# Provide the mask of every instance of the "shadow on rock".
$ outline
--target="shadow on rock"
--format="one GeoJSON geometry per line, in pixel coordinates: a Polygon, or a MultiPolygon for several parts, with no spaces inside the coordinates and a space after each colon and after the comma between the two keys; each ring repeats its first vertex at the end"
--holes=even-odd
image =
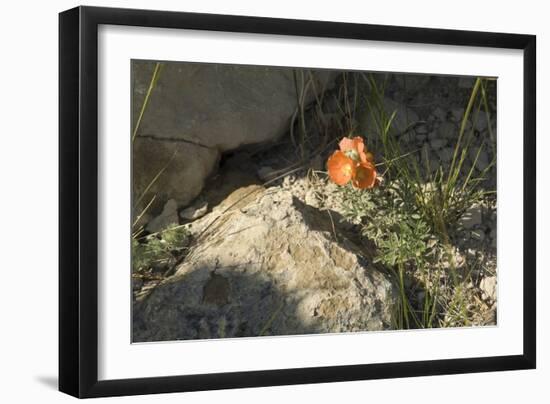
{"type": "Polygon", "coordinates": [[[267,276],[263,276],[258,272],[249,274],[252,264],[243,264],[242,266],[220,267],[201,267],[181,277],[177,277],[155,289],[147,299],[134,305],[133,333],[133,342],[244,337],[271,335],[307,334],[321,332],[314,323],[306,324],[298,319],[298,301],[288,296],[284,296],[267,276]]]}
{"type": "MultiPolygon", "coordinates": [[[[135,303],[134,312],[133,338],[135,342],[144,341],[241,337],[268,335],[282,335],[380,330],[391,327],[395,292],[389,277],[370,263],[361,250],[333,227],[327,213],[303,204],[288,191],[277,188],[267,190],[259,186],[249,200],[238,206],[230,200],[223,201],[234,208],[224,213],[218,213],[218,219],[190,250],[185,260],[176,270],[174,275],[155,288],[145,300],[135,303]]],[[[198,222],[212,223],[208,216],[198,222]]]]}
{"type": "Polygon", "coordinates": [[[341,247],[345,249],[352,254],[356,254],[362,260],[366,260],[363,264],[372,264],[373,252],[373,243],[361,237],[357,231],[351,231],[350,227],[353,226],[346,220],[342,214],[331,209],[325,209],[321,210],[305,203],[301,200],[294,196],[292,201],[293,205],[302,215],[304,222],[311,230],[323,232],[331,237],[331,239],[341,247]]]}

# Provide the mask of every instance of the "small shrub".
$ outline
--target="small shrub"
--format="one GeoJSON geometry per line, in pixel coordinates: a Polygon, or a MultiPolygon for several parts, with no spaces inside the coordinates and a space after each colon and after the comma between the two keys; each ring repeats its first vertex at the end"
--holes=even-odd
{"type": "Polygon", "coordinates": [[[157,267],[166,267],[172,265],[185,254],[190,240],[190,235],[188,230],[183,226],[173,226],[157,234],[144,237],[140,239],[132,239],[132,269],[134,273],[141,272],[153,269],[157,267]]]}
{"type": "Polygon", "coordinates": [[[396,328],[470,325],[471,314],[467,309],[467,302],[472,300],[465,286],[470,280],[470,276],[457,276],[454,260],[454,249],[451,238],[455,232],[457,221],[469,207],[483,199],[489,193],[480,188],[489,169],[495,164],[494,160],[478,175],[474,176],[474,168],[483,146],[472,151],[473,129],[466,131],[466,122],[472,114],[474,122],[483,107],[488,115],[486,80],[477,78],[463,116],[450,165],[431,167],[429,155],[422,155],[421,150],[403,150],[397,136],[390,133],[396,111],[385,111],[384,94],[385,83],[375,80],[373,75],[362,75],[365,84],[361,88],[365,110],[358,113],[368,117],[375,128],[375,137],[369,140],[379,152],[380,162],[375,169],[382,171],[383,184],[367,192],[347,186],[341,188],[344,212],[347,220],[360,225],[362,234],[374,243],[377,249],[375,260],[391,270],[396,277],[400,296],[397,306],[396,328]],[[466,157],[473,154],[475,158],[469,169],[465,163],[466,157]],[[450,264],[444,267],[443,260],[450,264]]]}
{"type": "Polygon", "coordinates": [[[433,252],[434,244],[428,242],[433,238],[428,225],[417,212],[415,206],[400,199],[399,194],[396,190],[397,186],[388,184],[375,189],[371,192],[365,192],[353,188],[349,186],[341,188],[343,204],[344,215],[348,220],[361,225],[361,232],[367,238],[373,241],[376,247],[376,254],[374,261],[382,264],[392,270],[399,288],[400,299],[397,310],[397,328],[424,327],[431,327],[431,320],[427,317],[419,318],[416,314],[417,310],[411,305],[406,285],[414,277],[409,272],[425,268],[433,252]]]}

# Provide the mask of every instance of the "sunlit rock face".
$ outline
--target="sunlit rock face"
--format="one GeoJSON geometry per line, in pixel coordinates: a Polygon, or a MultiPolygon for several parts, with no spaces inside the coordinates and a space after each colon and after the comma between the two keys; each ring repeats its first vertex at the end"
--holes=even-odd
{"type": "Polygon", "coordinates": [[[336,240],[328,213],[305,204],[286,190],[253,186],[232,193],[213,211],[193,224],[195,233],[201,235],[174,275],[155,288],[150,295],[135,303],[133,341],[147,341],[322,333],[382,330],[390,328],[396,295],[388,276],[373,266],[367,253],[339,233],[336,240]]]}

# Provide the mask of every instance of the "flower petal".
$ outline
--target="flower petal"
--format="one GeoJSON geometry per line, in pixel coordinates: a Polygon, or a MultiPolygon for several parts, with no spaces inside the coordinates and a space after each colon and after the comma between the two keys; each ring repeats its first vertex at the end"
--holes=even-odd
{"type": "Polygon", "coordinates": [[[353,138],[344,137],[339,143],[340,150],[350,157],[358,162],[368,162],[367,153],[366,155],[367,150],[362,137],[357,136],[353,138]]]}
{"type": "Polygon", "coordinates": [[[327,161],[327,165],[329,176],[333,182],[339,185],[344,185],[348,183],[355,175],[355,170],[356,170],[354,161],[350,158],[342,151],[335,151],[332,155],[327,161]]]}
{"type": "Polygon", "coordinates": [[[340,150],[343,152],[346,152],[351,150],[355,150],[354,144],[354,140],[350,139],[352,138],[344,137],[339,143],[340,150]]]}
{"type": "Polygon", "coordinates": [[[364,189],[375,187],[377,175],[375,167],[372,163],[368,162],[363,162],[357,165],[355,175],[352,182],[353,186],[357,188],[364,189]]]}

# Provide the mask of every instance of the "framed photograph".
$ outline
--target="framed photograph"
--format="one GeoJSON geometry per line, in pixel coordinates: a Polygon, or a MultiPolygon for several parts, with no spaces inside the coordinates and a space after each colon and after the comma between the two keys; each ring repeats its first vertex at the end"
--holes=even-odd
{"type": "Polygon", "coordinates": [[[535,283],[535,99],[536,38],[528,35],[157,11],[79,7],[59,14],[60,144],[59,390],[79,398],[526,369],[536,368],[535,283]]]}

